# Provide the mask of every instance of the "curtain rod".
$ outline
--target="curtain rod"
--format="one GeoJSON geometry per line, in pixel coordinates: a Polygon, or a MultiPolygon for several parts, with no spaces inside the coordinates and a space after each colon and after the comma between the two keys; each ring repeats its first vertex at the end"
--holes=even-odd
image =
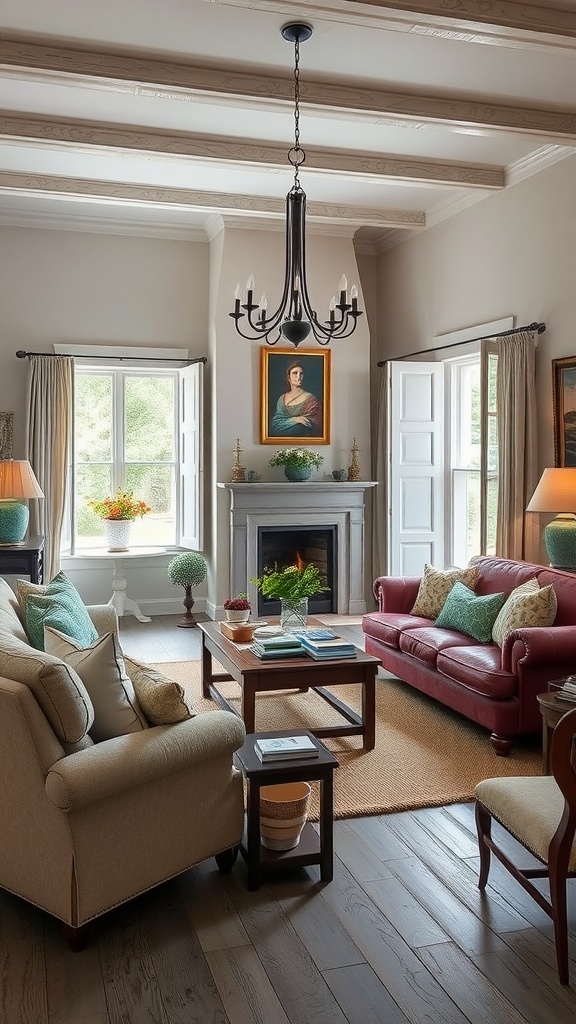
{"type": "Polygon", "coordinates": [[[546,329],[546,324],[533,322],[529,325],[494,334],[487,335],[449,344],[421,350],[377,362],[377,367],[383,367],[388,361],[397,361],[409,358],[413,356],[422,355],[456,347],[478,341],[507,336],[517,333],[528,331],[537,331],[538,335],[544,333],[546,329]]]}
{"type": "MultiPolygon", "coordinates": [[[[140,356],[129,357],[117,355],[99,356],[79,355],[70,357],[74,359],[97,359],[99,362],[103,360],[134,361],[142,362],[146,361],[167,363],[172,362],[184,363],[188,365],[207,362],[207,357],[200,357],[192,359],[185,358],[151,357],[140,356]]],[[[17,358],[21,359],[33,356],[39,356],[49,358],[59,358],[62,354],[36,352],[29,352],[22,350],[18,350],[15,354],[17,358]]]]}

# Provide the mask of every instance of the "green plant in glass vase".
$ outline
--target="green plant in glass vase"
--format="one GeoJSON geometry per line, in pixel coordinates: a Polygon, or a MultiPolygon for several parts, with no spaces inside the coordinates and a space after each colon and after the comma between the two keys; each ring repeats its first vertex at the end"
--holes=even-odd
{"type": "Polygon", "coordinates": [[[277,565],[272,568],[265,567],[262,576],[249,581],[267,598],[280,601],[281,607],[280,623],[285,631],[306,628],[308,598],[330,589],[324,583],[317,567],[310,563],[302,567],[294,565],[279,569],[277,565]]]}

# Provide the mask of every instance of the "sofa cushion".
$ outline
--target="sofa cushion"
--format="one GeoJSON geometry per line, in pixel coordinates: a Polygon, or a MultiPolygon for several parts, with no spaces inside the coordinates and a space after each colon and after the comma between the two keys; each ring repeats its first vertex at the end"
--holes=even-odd
{"type": "Polygon", "coordinates": [[[461,647],[453,646],[439,652],[436,664],[437,671],[477,693],[493,699],[510,699],[518,696],[518,683],[516,675],[501,670],[501,649],[496,645],[483,644],[479,645],[472,644],[461,647]]]}
{"type": "Polygon", "coordinates": [[[495,621],[492,632],[492,636],[493,642],[497,643],[501,648],[505,634],[510,630],[504,628],[508,620],[510,614],[511,606],[517,598],[539,591],[540,587],[537,579],[533,578],[516,587],[508,597],[501,609],[495,621]]]}
{"type": "Polygon", "coordinates": [[[404,613],[386,612],[372,612],[364,615],[362,621],[362,627],[364,634],[395,649],[399,648],[400,637],[404,630],[433,625],[429,619],[404,613]]]}
{"type": "Polygon", "coordinates": [[[97,637],[97,633],[80,595],[70,580],[61,571],[48,585],[45,593],[28,593],[25,602],[25,622],[27,634],[32,645],[39,650],[44,650],[44,625],[49,626],[59,630],[73,639],[82,647],[89,646],[97,637]]]}
{"type": "Polygon", "coordinates": [[[456,582],[462,582],[471,588],[475,587],[479,577],[479,569],[475,567],[463,569],[439,570],[426,562],[415,603],[412,609],[412,614],[425,617],[434,620],[438,617],[449,593],[456,582]]]}
{"type": "Polygon", "coordinates": [[[467,638],[462,632],[439,629],[431,624],[425,627],[405,630],[401,635],[399,647],[401,651],[435,668],[438,652],[452,646],[461,646],[466,643],[467,638]]]}
{"type": "Polygon", "coordinates": [[[135,661],[128,657],[124,657],[126,670],[133,685],[136,697],[148,723],[153,726],[167,724],[173,724],[194,717],[195,713],[187,703],[182,686],[153,668],[135,661]]]}
{"type": "Polygon", "coordinates": [[[97,742],[147,728],[147,722],[136,698],[133,686],[126,672],[123,658],[117,638],[110,632],[99,638],[87,648],[83,648],[63,633],[51,627],[46,627],[45,632],[47,650],[60,658],[77,672],[89,693],[94,709],[94,719],[90,732],[91,737],[97,742]]]}
{"type": "Polygon", "coordinates": [[[468,587],[458,581],[453,586],[435,623],[437,627],[459,630],[482,643],[490,643],[492,639],[492,631],[494,623],[505,600],[504,592],[482,596],[478,596],[468,587]]]}
{"type": "Polygon", "coordinates": [[[502,610],[504,614],[494,624],[494,641],[502,646],[505,636],[515,629],[540,626],[545,627],[553,625],[556,616],[557,606],[556,594],[553,586],[549,585],[538,590],[511,597],[502,610]]]}

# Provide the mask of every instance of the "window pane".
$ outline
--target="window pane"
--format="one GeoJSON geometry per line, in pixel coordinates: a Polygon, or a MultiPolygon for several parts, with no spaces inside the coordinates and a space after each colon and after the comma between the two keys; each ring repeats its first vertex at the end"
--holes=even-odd
{"type": "Polygon", "coordinates": [[[87,504],[89,499],[101,499],[112,493],[112,471],[110,466],[95,465],[77,466],[76,515],[77,535],[83,547],[105,547],[103,535],[101,520],[87,504]]]}
{"type": "Polygon", "coordinates": [[[147,376],[135,377],[125,377],[125,458],[127,462],[168,462],[174,460],[174,408],[175,394],[174,379],[147,376]]]}
{"type": "Polygon", "coordinates": [[[487,464],[488,472],[496,472],[498,469],[498,426],[496,417],[489,414],[487,427],[488,431],[487,464]]]}
{"type": "Polygon", "coordinates": [[[136,498],[144,500],[152,509],[151,513],[133,523],[131,534],[131,543],[138,545],[165,545],[174,544],[176,540],[176,506],[175,467],[171,466],[128,466],[126,472],[126,489],[133,491],[136,498]]]}
{"type": "Polygon", "coordinates": [[[107,375],[92,375],[77,373],[75,379],[75,396],[76,418],[75,429],[76,459],[78,463],[95,462],[112,462],[112,377],[107,375]]]}

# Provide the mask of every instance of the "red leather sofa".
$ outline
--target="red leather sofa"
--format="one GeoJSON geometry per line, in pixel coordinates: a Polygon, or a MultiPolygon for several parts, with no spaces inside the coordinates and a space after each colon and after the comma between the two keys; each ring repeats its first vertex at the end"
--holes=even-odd
{"type": "Polygon", "coordinates": [[[490,730],[492,743],[497,754],[507,756],[518,734],[541,731],[542,720],[536,695],[546,690],[548,682],[576,672],[576,575],[544,566],[498,558],[476,556],[469,564],[479,567],[480,576],[474,591],[480,595],[503,592],[508,596],[515,587],[536,576],[541,587],[553,584],[557,598],[557,614],[553,627],[520,628],[506,635],[502,649],[495,644],[483,644],[459,631],[434,627],[432,620],[411,615],[420,582],[419,577],[379,577],[373,584],[379,610],[362,616],[366,652],[380,659],[384,668],[407,683],[490,730]]]}

